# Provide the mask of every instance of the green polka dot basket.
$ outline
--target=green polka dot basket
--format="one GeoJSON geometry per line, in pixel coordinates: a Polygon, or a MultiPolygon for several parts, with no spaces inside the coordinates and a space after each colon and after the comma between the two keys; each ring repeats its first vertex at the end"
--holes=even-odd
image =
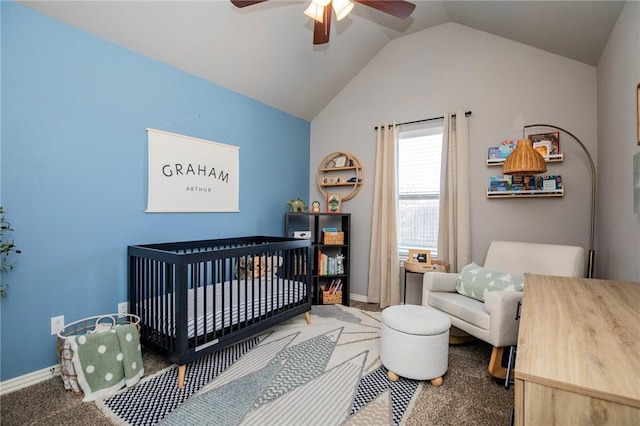
{"type": "Polygon", "coordinates": [[[76,370],[72,361],[73,357],[73,351],[68,341],[69,337],[104,331],[109,330],[117,325],[135,324],[139,332],[140,326],[140,317],[130,314],[119,314],[115,314],[99,315],[86,318],[67,324],[58,332],[56,344],[57,356],[59,361],[60,373],[65,389],[79,396],[83,396],[83,392],[78,383],[76,370]]]}

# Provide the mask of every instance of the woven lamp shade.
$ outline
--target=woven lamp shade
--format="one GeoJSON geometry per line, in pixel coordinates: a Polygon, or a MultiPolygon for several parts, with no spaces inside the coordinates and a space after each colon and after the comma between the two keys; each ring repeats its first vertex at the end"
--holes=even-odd
{"type": "Polygon", "coordinates": [[[543,173],[547,170],[544,158],[540,153],[533,149],[531,141],[528,139],[522,139],[517,142],[516,147],[503,164],[503,174],[511,175],[512,174],[530,174],[543,173]]]}

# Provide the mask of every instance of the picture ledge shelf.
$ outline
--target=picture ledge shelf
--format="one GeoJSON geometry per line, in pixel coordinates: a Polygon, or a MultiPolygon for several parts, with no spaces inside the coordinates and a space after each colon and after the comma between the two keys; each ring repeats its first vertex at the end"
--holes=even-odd
{"type": "Polygon", "coordinates": [[[487,198],[528,198],[551,197],[564,197],[564,192],[563,188],[558,190],[527,190],[505,191],[487,191],[487,198]]]}
{"type": "MultiPolygon", "coordinates": [[[[563,153],[559,153],[561,154],[557,154],[546,156],[544,158],[546,163],[561,162],[563,161],[564,155],[563,153]]],[[[489,166],[502,166],[506,159],[507,158],[501,158],[497,159],[487,159],[486,161],[486,165],[489,166]]]]}

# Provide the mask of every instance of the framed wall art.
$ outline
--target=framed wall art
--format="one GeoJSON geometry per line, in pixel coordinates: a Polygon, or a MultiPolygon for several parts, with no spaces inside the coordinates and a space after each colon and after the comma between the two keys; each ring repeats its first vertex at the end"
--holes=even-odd
{"type": "Polygon", "coordinates": [[[335,167],[338,168],[346,167],[347,165],[347,160],[346,156],[340,156],[335,158],[335,167]]]}
{"type": "Polygon", "coordinates": [[[239,147],[149,128],[147,128],[148,162],[147,212],[171,213],[176,212],[239,212],[239,147]]]}
{"type": "Polygon", "coordinates": [[[341,211],[341,195],[337,193],[328,193],[327,196],[327,213],[340,213],[341,211]]]}

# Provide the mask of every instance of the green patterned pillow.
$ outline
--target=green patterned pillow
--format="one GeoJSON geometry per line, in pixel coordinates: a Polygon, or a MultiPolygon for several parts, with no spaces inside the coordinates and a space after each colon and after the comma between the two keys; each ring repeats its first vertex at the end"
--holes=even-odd
{"type": "Polygon", "coordinates": [[[523,291],[524,279],[523,275],[513,275],[502,272],[481,267],[474,263],[464,266],[456,285],[457,292],[461,294],[483,302],[485,298],[486,293],[493,291],[523,291]]]}

